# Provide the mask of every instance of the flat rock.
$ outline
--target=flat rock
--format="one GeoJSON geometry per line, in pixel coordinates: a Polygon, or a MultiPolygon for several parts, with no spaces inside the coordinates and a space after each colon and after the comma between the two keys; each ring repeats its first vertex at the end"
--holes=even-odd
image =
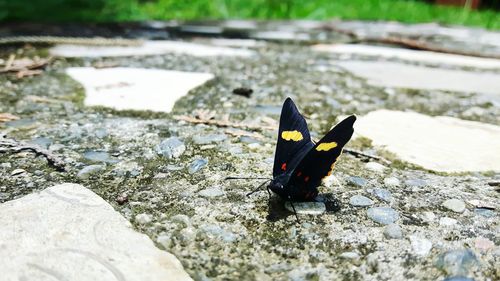
{"type": "Polygon", "coordinates": [[[121,110],[148,110],[160,112],[170,112],[178,99],[184,96],[191,90],[201,85],[215,77],[209,73],[186,72],[154,69],[132,68],[119,67],[113,68],[98,69],[90,67],[76,67],[66,69],[67,74],[84,86],[86,96],[83,104],[90,106],[103,106],[121,110]]]}
{"type": "Polygon", "coordinates": [[[249,57],[255,54],[253,51],[245,49],[222,47],[193,43],[177,41],[160,40],[156,41],[146,41],[137,46],[98,46],[76,45],[61,44],[50,49],[49,53],[54,56],[65,57],[112,57],[139,56],[158,55],[171,53],[184,54],[201,57],[212,56],[230,56],[249,57]]]}
{"type": "MultiPolygon", "coordinates": [[[[324,203],[322,202],[294,202],[293,205],[294,206],[297,213],[298,214],[303,214],[318,215],[323,213],[326,211],[326,207],[324,203]]],[[[290,203],[291,202],[286,202],[285,205],[286,209],[290,211],[290,212],[294,212],[294,211],[290,203]]]]}
{"type": "Polygon", "coordinates": [[[372,139],[374,145],[383,147],[403,160],[431,170],[443,172],[494,171],[500,171],[500,153],[494,153],[500,150],[500,127],[493,125],[441,116],[433,117],[413,112],[407,112],[384,110],[376,110],[357,120],[354,130],[360,135],[372,139]],[[469,151],[466,147],[474,147],[474,152],[469,151]],[[432,139],[428,136],[432,131],[432,139]]]}
{"type": "Polygon", "coordinates": [[[370,84],[375,86],[403,88],[427,90],[439,90],[472,93],[479,93],[500,96],[500,74],[492,73],[478,73],[461,70],[450,70],[419,66],[409,65],[391,62],[371,61],[346,61],[337,63],[338,65],[357,76],[364,78],[370,84]]]}
{"type": "Polygon", "coordinates": [[[452,211],[455,212],[460,213],[464,212],[466,208],[465,204],[462,200],[456,199],[449,199],[445,201],[444,201],[442,205],[447,209],[452,211]]]}
{"type": "Polygon", "coordinates": [[[413,249],[413,253],[418,256],[424,257],[428,255],[430,252],[433,246],[431,241],[425,238],[417,236],[418,235],[412,235],[409,237],[411,245],[413,249]]]}
{"type": "Polygon", "coordinates": [[[3,280],[191,280],[178,260],[172,255],[155,247],[153,243],[148,237],[133,230],[132,225],[101,198],[81,185],[67,183],[48,188],[41,192],[28,195],[19,199],[0,204],[0,255],[2,259],[0,266],[3,280]]]}
{"type": "Polygon", "coordinates": [[[363,207],[364,206],[370,206],[374,204],[373,200],[361,195],[355,195],[350,198],[350,204],[353,206],[363,207]]]}
{"type": "Polygon", "coordinates": [[[223,196],[225,194],[223,190],[219,187],[214,187],[212,188],[208,188],[200,191],[198,194],[203,197],[210,198],[223,196]]]}
{"type": "Polygon", "coordinates": [[[498,59],[474,57],[461,55],[450,54],[428,51],[413,50],[407,49],[357,44],[321,44],[313,46],[313,49],[317,51],[328,52],[338,54],[358,55],[375,57],[380,58],[392,58],[415,62],[421,63],[438,64],[443,64],[464,67],[470,67],[488,69],[500,69],[500,60],[498,59]]]}

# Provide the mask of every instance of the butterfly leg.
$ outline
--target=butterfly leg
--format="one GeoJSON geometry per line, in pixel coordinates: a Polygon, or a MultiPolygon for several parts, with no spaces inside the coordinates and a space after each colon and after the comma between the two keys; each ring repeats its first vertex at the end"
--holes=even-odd
{"type": "Polygon", "coordinates": [[[261,184],[256,188],[252,191],[245,196],[249,196],[258,191],[266,184],[270,181],[268,181],[267,180],[261,184]]]}
{"type": "Polygon", "coordinates": [[[300,223],[300,221],[298,217],[298,215],[294,206],[293,202],[291,201],[289,201],[294,212],[294,214],[298,223],[300,223]]]}

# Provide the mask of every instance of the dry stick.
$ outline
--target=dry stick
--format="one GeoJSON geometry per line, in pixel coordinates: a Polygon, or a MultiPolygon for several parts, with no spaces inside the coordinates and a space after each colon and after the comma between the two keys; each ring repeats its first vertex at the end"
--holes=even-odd
{"type": "MultiPolygon", "coordinates": [[[[264,130],[275,130],[276,128],[272,126],[264,126],[244,124],[212,119],[208,120],[191,117],[182,115],[183,116],[174,116],[173,118],[177,120],[187,121],[188,122],[197,124],[201,124],[214,125],[218,127],[229,127],[242,128],[246,129],[263,131],[264,130]]],[[[392,164],[389,160],[378,156],[367,154],[357,150],[345,148],[344,147],[343,151],[352,155],[359,158],[362,157],[382,162],[386,164],[392,164]]]]}
{"type": "Polygon", "coordinates": [[[33,63],[28,65],[24,65],[15,67],[12,66],[12,61],[11,63],[7,63],[3,69],[0,69],[0,73],[13,72],[17,72],[25,70],[31,70],[41,68],[49,64],[53,59],[54,58],[50,57],[46,59],[40,59],[36,61],[33,61],[33,63]]]}
{"type": "Polygon", "coordinates": [[[9,139],[5,138],[5,136],[0,134],[0,153],[5,153],[10,152],[17,153],[23,151],[29,151],[33,152],[38,156],[44,156],[47,160],[50,166],[54,167],[57,171],[65,171],[65,164],[63,160],[59,157],[53,154],[48,150],[44,149],[37,145],[33,145],[24,143],[23,142],[19,142],[13,139],[9,139]]]}
{"type": "Polygon", "coordinates": [[[422,50],[459,55],[487,58],[500,59],[500,56],[489,54],[491,55],[484,54],[477,52],[468,51],[452,50],[438,46],[434,46],[425,42],[421,40],[416,40],[412,39],[393,36],[377,37],[367,37],[359,36],[355,31],[343,29],[330,25],[325,28],[341,34],[347,35],[355,39],[350,43],[359,43],[363,42],[380,43],[398,45],[405,47],[422,50]]]}

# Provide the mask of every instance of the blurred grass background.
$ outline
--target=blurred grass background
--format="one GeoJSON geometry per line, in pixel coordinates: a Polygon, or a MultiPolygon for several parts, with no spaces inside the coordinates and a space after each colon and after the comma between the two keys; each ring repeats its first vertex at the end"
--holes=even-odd
{"type": "Polygon", "coordinates": [[[284,0],[193,0],[189,1],[175,0],[0,0],[0,21],[74,22],[103,22],[180,19],[190,20],[199,19],[301,19],[322,20],[333,19],[392,20],[410,23],[427,22],[434,22],[482,27],[490,29],[500,29],[500,0],[482,0],[482,10],[472,10],[460,7],[438,6],[433,4],[431,0],[284,0]]]}

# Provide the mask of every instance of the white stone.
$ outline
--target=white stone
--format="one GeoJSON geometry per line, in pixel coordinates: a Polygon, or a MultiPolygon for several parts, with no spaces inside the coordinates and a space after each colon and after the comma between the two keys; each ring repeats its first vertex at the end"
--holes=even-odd
{"type": "Polygon", "coordinates": [[[409,238],[414,253],[418,256],[424,257],[428,255],[430,252],[432,248],[432,243],[430,240],[415,235],[411,235],[409,238]]]}
{"type": "Polygon", "coordinates": [[[448,199],[442,203],[443,206],[449,210],[453,211],[454,212],[461,213],[465,211],[466,207],[465,203],[462,200],[458,199],[448,199]]]}
{"type": "Polygon", "coordinates": [[[385,166],[376,162],[369,162],[365,164],[365,167],[368,171],[369,170],[379,173],[383,173],[386,168],[385,166]]]}
{"type": "Polygon", "coordinates": [[[498,96],[500,93],[500,74],[496,73],[479,73],[460,70],[451,70],[402,64],[401,63],[374,61],[347,61],[337,63],[342,67],[355,75],[366,79],[368,83],[375,86],[431,90],[441,90],[471,93],[479,93],[498,96]]]}
{"type": "Polygon", "coordinates": [[[66,70],[67,74],[77,81],[81,83],[85,89],[86,98],[85,96],[84,104],[88,106],[102,106],[114,108],[120,110],[148,110],[162,112],[170,112],[178,99],[184,96],[191,90],[214,78],[211,73],[201,73],[174,71],[156,69],[126,68],[119,67],[115,68],[96,69],[91,67],[75,67],[66,70]]]}
{"type": "MultiPolygon", "coordinates": [[[[293,208],[294,206],[297,213],[298,214],[303,214],[318,215],[323,213],[326,211],[326,207],[324,203],[322,202],[293,202],[293,208]]],[[[286,209],[290,211],[290,212],[294,212],[294,211],[290,202],[286,202],[285,205],[286,209]]]]}
{"type": "Polygon", "coordinates": [[[442,217],[441,219],[440,217],[439,224],[442,226],[453,226],[457,224],[457,220],[452,218],[446,217],[442,217]]]}
{"type": "Polygon", "coordinates": [[[313,46],[313,49],[317,51],[329,52],[337,54],[347,54],[399,59],[408,61],[435,64],[444,64],[463,67],[471,67],[487,69],[500,69],[500,60],[491,58],[483,58],[460,55],[440,53],[439,52],[425,51],[396,48],[358,44],[320,44],[313,46]]]}
{"type": "Polygon", "coordinates": [[[231,39],[219,38],[215,38],[210,40],[210,43],[213,45],[227,47],[240,47],[247,48],[262,47],[266,45],[264,41],[259,41],[252,39],[231,39]]]}
{"type": "Polygon", "coordinates": [[[141,214],[136,215],[135,220],[137,222],[140,224],[147,224],[151,222],[152,220],[152,219],[151,215],[143,213],[141,214]]]}
{"type": "Polygon", "coordinates": [[[383,110],[376,110],[363,117],[359,118],[355,125],[356,134],[370,138],[375,146],[381,146],[393,153],[403,160],[434,171],[447,172],[490,171],[500,171],[500,153],[495,153],[500,151],[500,127],[494,125],[477,122],[462,120],[450,117],[432,117],[418,113],[383,110]]]}
{"type": "Polygon", "coordinates": [[[248,57],[253,56],[255,52],[250,50],[233,48],[221,47],[185,42],[176,41],[159,40],[157,41],[146,41],[138,46],[99,46],[77,45],[69,45],[65,44],[56,46],[50,49],[49,53],[54,56],[65,57],[112,57],[137,56],[158,55],[172,53],[184,54],[203,57],[208,56],[233,56],[248,57]]]}
{"type": "Polygon", "coordinates": [[[31,194],[19,199],[0,204],[0,249],[2,280],[156,280],[191,280],[178,260],[167,252],[159,250],[147,236],[134,231],[130,223],[101,198],[81,185],[67,183],[51,187],[39,193],[31,194]]]}
{"type": "Polygon", "coordinates": [[[388,177],[390,178],[385,178],[384,181],[385,186],[392,187],[396,187],[400,185],[400,180],[398,178],[394,177],[388,177]]]}

